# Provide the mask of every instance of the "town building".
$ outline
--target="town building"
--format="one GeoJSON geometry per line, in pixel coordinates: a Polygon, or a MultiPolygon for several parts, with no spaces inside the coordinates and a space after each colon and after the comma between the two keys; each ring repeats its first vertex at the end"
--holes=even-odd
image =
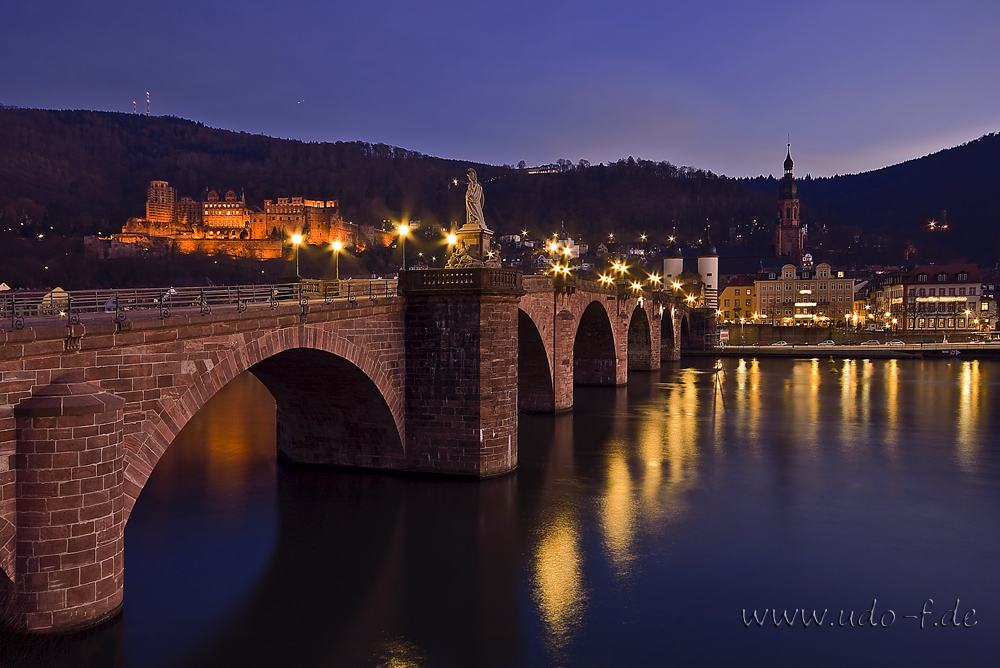
{"type": "Polygon", "coordinates": [[[982,286],[980,272],[975,264],[951,264],[947,265],[917,265],[900,276],[901,292],[897,317],[904,323],[906,331],[917,333],[949,333],[961,331],[978,331],[981,325],[981,303],[982,286]]]}
{"type": "Polygon", "coordinates": [[[739,322],[743,319],[748,321],[752,319],[755,312],[756,302],[755,287],[753,283],[745,282],[738,282],[727,285],[720,294],[718,310],[722,312],[720,317],[725,322],[739,322]]]}
{"type": "Polygon", "coordinates": [[[758,322],[775,325],[825,326],[831,324],[845,323],[852,314],[854,295],[854,280],[845,277],[843,271],[834,271],[830,264],[824,262],[813,266],[811,255],[805,254],[802,265],[786,264],[778,271],[764,272],[754,281],[756,318],[758,322]]]}

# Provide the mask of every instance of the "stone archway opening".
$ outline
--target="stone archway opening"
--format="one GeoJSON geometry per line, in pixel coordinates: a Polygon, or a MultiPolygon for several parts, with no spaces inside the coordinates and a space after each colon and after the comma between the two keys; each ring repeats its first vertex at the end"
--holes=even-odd
{"type": "Polygon", "coordinates": [[[599,302],[592,302],[586,309],[581,317],[574,342],[573,352],[574,356],[573,377],[575,385],[613,386],[617,384],[616,375],[617,362],[614,335],[607,312],[599,302]]]}
{"type": "Polygon", "coordinates": [[[664,311],[662,317],[660,330],[661,342],[661,360],[673,360],[677,359],[675,352],[675,343],[674,320],[672,311],[664,311]]]}
{"type": "Polygon", "coordinates": [[[652,345],[651,326],[645,310],[640,306],[636,306],[630,320],[627,339],[627,367],[629,371],[636,370],[650,370],[652,366],[652,345]]]}
{"type": "Polygon", "coordinates": [[[691,344],[690,333],[690,329],[688,317],[685,315],[681,317],[680,328],[680,341],[682,349],[689,349],[691,344]]]}
{"type": "Polygon", "coordinates": [[[528,314],[518,309],[518,411],[529,413],[553,412],[555,408],[554,386],[547,352],[538,329],[528,314]]]}
{"type": "Polygon", "coordinates": [[[277,415],[277,446],[279,459],[294,463],[373,467],[383,467],[388,461],[402,457],[403,448],[391,410],[375,383],[360,369],[349,361],[336,355],[315,349],[297,348],[282,352],[258,362],[249,369],[265,386],[275,399],[277,415]]]}

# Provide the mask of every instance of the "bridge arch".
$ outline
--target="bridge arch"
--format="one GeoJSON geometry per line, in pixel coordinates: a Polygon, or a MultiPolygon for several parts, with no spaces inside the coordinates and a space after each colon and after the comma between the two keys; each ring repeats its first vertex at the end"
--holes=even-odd
{"type": "Polygon", "coordinates": [[[555,388],[552,377],[551,357],[539,330],[531,316],[522,309],[518,309],[518,411],[523,412],[552,412],[555,408],[555,388]]]}
{"type": "Polygon", "coordinates": [[[575,385],[617,385],[617,349],[614,329],[604,304],[598,301],[591,301],[580,316],[573,340],[573,381],[575,385]]]}
{"type": "Polygon", "coordinates": [[[124,516],[126,522],[142,489],[160,458],[187,422],[225,385],[248,369],[262,381],[275,398],[278,409],[278,446],[281,457],[300,462],[367,466],[402,458],[405,439],[401,381],[392,379],[388,368],[356,343],[333,331],[301,327],[269,331],[238,346],[220,351],[213,356],[182,362],[175,378],[175,401],[159,401],[159,409],[147,412],[139,430],[125,435],[124,516]],[[352,448],[330,446],[331,437],[348,438],[352,448]],[[365,413],[348,408],[350,402],[362,402],[365,413]]]}
{"type": "Polygon", "coordinates": [[[627,370],[649,370],[652,365],[652,336],[650,319],[642,305],[638,305],[632,310],[627,333],[627,370]]]}

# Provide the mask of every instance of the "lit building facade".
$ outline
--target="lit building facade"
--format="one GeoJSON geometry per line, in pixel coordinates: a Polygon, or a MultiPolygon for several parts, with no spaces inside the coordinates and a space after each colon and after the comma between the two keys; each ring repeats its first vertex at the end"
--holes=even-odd
{"type": "MultiPolygon", "coordinates": [[[[900,276],[902,308],[899,315],[907,330],[916,333],[946,333],[964,331],[976,331],[983,329],[982,292],[981,274],[975,264],[954,264],[950,265],[930,265],[916,266],[900,276]]],[[[987,300],[987,314],[990,305],[987,300]]]]}
{"type": "Polygon", "coordinates": [[[852,315],[854,294],[854,280],[843,276],[843,272],[834,272],[828,262],[811,266],[811,259],[807,254],[805,265],[801,267],[791,264],[784,265],[779,272],[768,272],[754,282],[754,296],[757,321],[765,324],[810,326],[835,324],[846,321],[852,315]]]}
{"type": "Polygon", "coordinates": [[[731,284],[726,286],[720,294],[718,310],[722,311],[721,320],[728,322],[740,322],[741,318],[749,321],[753,319],[757,302],[754,284],[731,284]]]}

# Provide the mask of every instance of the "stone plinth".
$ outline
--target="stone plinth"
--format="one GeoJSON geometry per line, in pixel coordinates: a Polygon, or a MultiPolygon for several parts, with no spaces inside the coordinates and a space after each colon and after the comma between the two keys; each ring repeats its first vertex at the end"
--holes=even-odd
{"type": "Polygon", "coordinates": [[[14,625],[35,632],[59,631],[93,624],[116,613],[122,604],[123,585],[124,475],[123,441],[125,400],[76,377],[62,376],[18,403],[14,410],[16,429],[16,519],[14,625]]]}
{"type": "Polygon", "coordinates": [[[517,459],[518,300],[523,293],[518,270],[476,268],[401,272],[399,281],[400,291],[406,298],[404,319],[406,360],[405,407],[407,418],[406,445],[408,465],[417,470],[482,477],[498,476],[516,468],[517,459]]]}

